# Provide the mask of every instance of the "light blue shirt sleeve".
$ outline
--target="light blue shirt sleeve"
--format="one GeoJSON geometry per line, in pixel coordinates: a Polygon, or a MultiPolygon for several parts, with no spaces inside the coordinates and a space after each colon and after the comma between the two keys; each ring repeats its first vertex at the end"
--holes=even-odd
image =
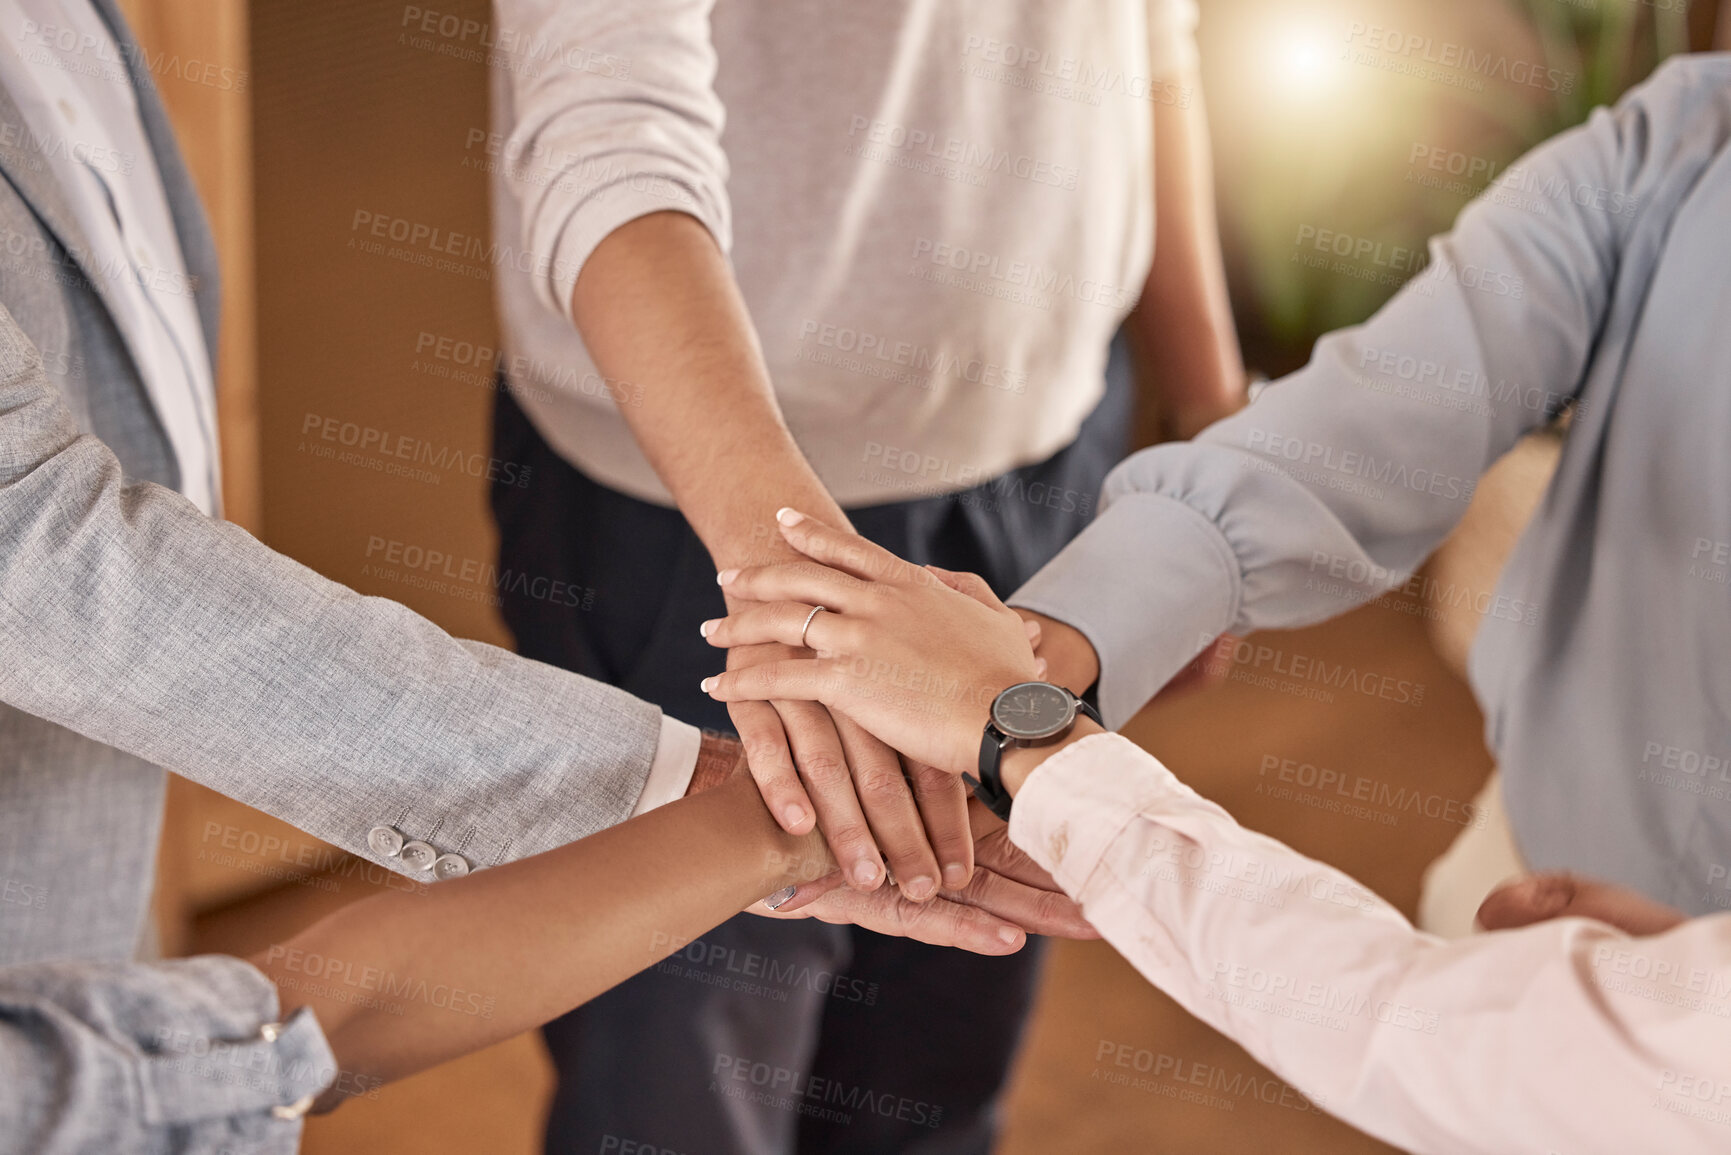
{"type": "Polygon", "coordinates": [[[53,962],[0,969],[0,1155],[68,1155],[75,1152],[169,1151],[197,1155],[239,1151],[288,1155],[298,1149],[305,1103],[341,1077],[329,1046],[310,1011],[303,1009],[281,1024],[276,989],[262,973],[237,957],[207,956],[152,964],[53,962]]]}
{"type": "MultiPolygon", "coordinates": [[[[1463,516],[1482,473],[1524,434],[1546,423],[1576,398],[1592,360],[1620,353],[1598,346],[1618,277],[1652,266],[1654,254],[1631,251],[1664,230],[1636,229],[1644,214],[1669,212],[1712,157],[1690,125],[1727,82],[1726,58],[1673,62],[1617,105],[1532,151],[1462,213],[1453,231],[1431,242],[1431,262],[1366,324],[1323,337],[1306,367],[1268,388],[1248,409],[1211,427],[1193,442],[1155,447],[1132,456],[1109,476],[1097,521],[1010,600],[1072,625],[1088,636],[1100,658],[1099,702],[1108,725],[1120,726],[1219,633],[1305,626],[1334,616],[1404,583],[1463,516]]],[[[1297,253],[1334,257],[1333,239],[1301,232],[1297,253]]]]}

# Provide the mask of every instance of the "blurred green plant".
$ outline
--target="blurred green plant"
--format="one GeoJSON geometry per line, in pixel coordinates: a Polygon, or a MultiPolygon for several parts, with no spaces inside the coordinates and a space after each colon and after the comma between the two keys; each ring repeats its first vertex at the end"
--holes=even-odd
{"type": "MultiPolygon", "coordinates": [[[[1552,92],[1510,84],[1442,84],[1350,66],[1351,99],[1310,110],[1294,105],[1271,109],[1241,151],[1241,169],[1222,190],[1223,216],[1229,230],[1247,350],[1263,367],[1278,374],[1304,361],[1316,336],[1367,318],[1421,265],[1427,238],[1447,229],[1461,208],[1501,170],[1538,143],[1586,119],[1592,108],[1613,102],[1668,56],[1689,50],[1688,11],[1682,0],[1577,0],[1496,0],[1485,5],[1487,20],[1501,9],[1542,55],[1544,66],[1571,80],[1552,92]],[[1431,183],[1411,158],[1416,144],[1442,141],[1488,163],[1491,171],[1469,185],[1457,177],[1431,183]],[[1312,266],[1295,240],[1304,228],[1337,230],[1378,247],[1371,259],[1312,266]]],[[[1352,61],[1350,43],[1340,60],[1352,61]]]]}

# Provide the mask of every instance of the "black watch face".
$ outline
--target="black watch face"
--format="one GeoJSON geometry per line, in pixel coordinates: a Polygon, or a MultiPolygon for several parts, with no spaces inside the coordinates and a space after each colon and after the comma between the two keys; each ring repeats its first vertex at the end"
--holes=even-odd
{"type": "Polygon", "coordinates": [[[1064,732],[1074,721],[1076,709],[1073,697],[1060,687],[1046,683],[1030,682],[1012,686],[999,695],[992,708],[992,718],[997,728],[1007,736],[1024,741],[1040,740],[1064,732]]]}

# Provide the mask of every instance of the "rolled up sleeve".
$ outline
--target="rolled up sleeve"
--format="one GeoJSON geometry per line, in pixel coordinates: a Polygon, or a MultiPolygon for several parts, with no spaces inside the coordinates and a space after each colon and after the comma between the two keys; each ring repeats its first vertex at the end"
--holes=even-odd
{"type": "Polygon", "coordinates": [[[504,67],[515,119],[506,147],[511,186],[522,205],[520,244],[533,263],[538,296],[558,315],[566,314],[579,271],[602,239],[627,222],[655,211],[687,212],[706,226],[725,252],[731,245],[731,214],[726,192],[728,167],[720,142],[725,110],[712,85],[718,64],[708,30],[712,0],[496,0],[495,10],[513,48],[504,67]]]}
{"type": "Polygon", "coordinates": [[[311,1012],[304,1009],[280,1023],[276,989],[258,969],[235,957],[207,956],[148,965],[77,962],[46,963],[0,969],[0,1152],[39,1155],[97,1151],[134,1151],[291,1153],[298,1149],[302,1117],[313,1098],[341,1078],[331,1049],[311,1012]]]}
{"type": "Polygon", "coordinates": [[[1158,81],[1170,81],[1193,76],[1200,64],[1195,35],[1199,22],[1199,9],[1195,0],[1149,0],[1148,7],[1150,62],[1150,79],[1158,81]]]}

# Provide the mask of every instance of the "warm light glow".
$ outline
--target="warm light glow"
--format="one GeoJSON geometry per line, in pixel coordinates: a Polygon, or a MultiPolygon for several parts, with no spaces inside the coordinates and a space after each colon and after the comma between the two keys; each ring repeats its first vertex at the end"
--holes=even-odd
{"type": "Polygon", "coordinates": [[[1275,42],[1273,76],[1283,93],[1290,96],[1314,97],[1321,94],[1333,86],[1338,74],[1338,52],[1331,49],[1319,35],[1307,32],[1295,32],[1283,36],[1275,42]]]}

